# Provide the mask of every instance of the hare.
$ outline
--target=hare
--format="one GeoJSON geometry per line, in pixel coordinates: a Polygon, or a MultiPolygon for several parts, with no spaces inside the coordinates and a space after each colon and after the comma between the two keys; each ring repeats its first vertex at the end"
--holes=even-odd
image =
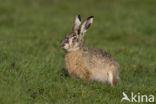
{"type": "Polygon", "coordinates": [[[86,20],[81,23],[81,20],[80,15],[76,15],[78,16],[75,16],[73,25],[72,30],[72,32],[67,35],[63,41],[61,47],[66,51],[65,62],[66,60],[66,65],[68,72],[71,75],[69,76],[81,78],[87,80],[91,80],[98,81],[110,84],[113,86],[115,86],[118,82],[120,79],[119,75],[120,73],[120,67],[119,65],[111,55],[105,51],[100,49],[97,49],[89,48],[83,45],[83,40],[84,34],[93,22],[93,16],[88,17],[86,20]]]}

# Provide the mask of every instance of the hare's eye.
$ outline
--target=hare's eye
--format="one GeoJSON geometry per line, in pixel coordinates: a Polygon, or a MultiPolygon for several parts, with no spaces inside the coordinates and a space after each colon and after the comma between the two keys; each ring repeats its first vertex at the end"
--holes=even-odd
{"type": "Polygon", "coordinates": [[[78,29],[78,34],[80,34],[80,29],[78,29]]]}
{"type": "Polygon", "coordinates": [[[68,39],[68,37],[65,37],[66,42],[68,39]]]}
{"type": "Polygon", "coordinates": [[[66,37],[65,38],[65,42],[68,42],[69,39],[66,37]]]}
{"type": "Polygon", "coordinates": [[[70,41],[67,39],[66,42],[67,43],[70,41]]]}
{"type": "Polygon", "coordinates": [[[76,40],[77,39],[76,36],[72,39],[76,40]]]}
{"type": "Polygon", "coordinates": [[[75,35],[77,34],[73,34],[73,37],[77,36],[75,35]]]}

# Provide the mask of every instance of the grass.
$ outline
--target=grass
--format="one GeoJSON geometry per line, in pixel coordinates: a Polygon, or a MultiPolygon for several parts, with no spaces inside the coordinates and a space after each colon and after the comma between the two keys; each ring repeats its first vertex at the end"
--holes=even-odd
{"type": "MultiPolygon", "coordinates": [[[[155,49],[156,41],[156,16],[155,12],[156,0],[119,0],[121,1],[113,0],[71,0],[67,1],[63,0],[0,0],[0,75],[0,104],[115,104],[119,104],[122,97],[122,91],[126,92],[128,95],[133,91],[136,95],[139,91],[142,94],[153,94],[156,98],[156,47],[155,49]],[[77,14],[81,14],[83,19],[91,15],[95,15],[94,23],[86,34],[85,39],[85,44],[90,47],[99,48],[106,50],[111,53],[120,64],[121,68],[121,80],[117,87],[113,87],[102,83],[94,82],[87,82],[80,79],[74,79],[68,76],[67,72],[65,70],[64,52],[60,49],[60,45],[65,35],[71,31],[73,17],[77,14]]],[[[129,104],[129,102],[124,101],[123,104],[129,104]]]]}

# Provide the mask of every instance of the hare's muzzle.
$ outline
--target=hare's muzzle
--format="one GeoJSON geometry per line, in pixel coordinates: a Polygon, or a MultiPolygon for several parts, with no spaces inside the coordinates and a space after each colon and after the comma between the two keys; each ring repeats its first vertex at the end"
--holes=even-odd
{"type": "Polygon", "coordinates": [[[65,45],[63,44],[62,44],[61,47],[63,50],[65,45]]]}

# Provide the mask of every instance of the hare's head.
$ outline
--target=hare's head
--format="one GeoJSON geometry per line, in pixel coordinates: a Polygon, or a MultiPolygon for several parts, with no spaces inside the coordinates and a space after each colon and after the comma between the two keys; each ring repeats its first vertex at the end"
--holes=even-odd
{"type": "Polygon", "coordinates": [[[62,48],[68,52],[72,51],[76,51],[76,50],[80,49],[83,43],[83,40],[84,34],[86,31],[90,26],[93,21],[93,16],[88,17],[85,21],[81,23],[81,19],[80,15],[76,15],[78,16],[75,16],[73,25],[72,30],[72,32],[68,34],[65,38],[62,43],[62,48]]]}

